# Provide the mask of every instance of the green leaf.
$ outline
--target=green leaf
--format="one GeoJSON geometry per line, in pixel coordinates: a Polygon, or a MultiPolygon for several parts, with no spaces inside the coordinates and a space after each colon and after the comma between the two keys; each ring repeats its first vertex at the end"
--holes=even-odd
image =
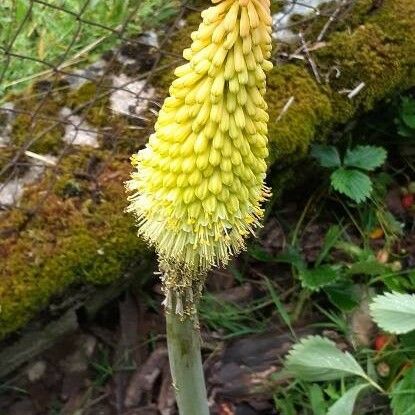
{"type": "Polygon", "coordinates": [[[324,288],[324,290],[328,296],[330,301],[337,307],[342,311],[350,311],[358,305],[359,303],[356,293],[354,289],[354,285],[350,282],[342,281],[331,286],[324,288]]]}
{"type": "Polygon", "coordinates": [[[382,274],[391,272],[391,268],[386,265],[381,263],[374,259],[373,260],[361,261],[354,263],[350,267],[347,272],[350,275],[362,275],[377,276],[382,274]]]}
{"type": "Polygon", "coordinates": [[[410,368],[405,374],[402,380],[396,384],[392,391],[391,396],[391,405],[394,415],[411,415],[415,413],[415,368],[410,368]]]}
{"type": "Polygon", "coordinates": [[[415,345],[415,330],[414,330],[400,336],[399,337],[400,343],[402,346],[402,348],[407,349],[405,352],[411,356],[415,356],[415,351],[413,346],[415,345]]]}
{"type": "MultiPolygon", "coordinates": [[[[353,258],[360,259],[366,259],[367,255],[364,249],[360,248],[359,246],[354,243],[349,242],[345,241],[340,241],[336,244],[336,248],[340,250],[353,258]]],[[[369,254],[373,256],[373,252],[369,252],[371,253],[369,254]]]]}
{"type": "Polygon", "coordinates": [[[15,20],[16,24],[20,24],[24,20],[26,15],[29,11],[29,10],[28,6],[24,0],[17,0],[15,3],[15,20]]]}
{"type": "Polygon", "coordinates": [[[414,138],[415,136],[415,129],[412,129],[405,125],[402,120],[397,120],[396,125],[397,123],[397,127],[398,135],[399,135],[406,138],[414,138]]]}
{"type": "Polygon", "coordinates": [[[248,254],[253,258],[259,261],[264,262],[272,262],[274,259],[274,257],[264,250],[261,246],[257,245],[252,245],[248,247],[248,254]]]}
{"type": "Polygon", "coordinates": [[[269,279],[265,277],[265,282],[269,291],[271,297],[279,314],[284,322],[290,330],[294,337],[295,337],[295,333],[292,327],[291,323],[291,319],[285,307],[281,301],[272,284],[269,279]]]}
{"type": "Polygon", "coordinates": [[[323,245],[320,253],[315,263],[316,265],[320,265],[321,263],[326,257],[330,251],[335,245],[343,234],[343,228],[337,225],[332,225],[328,230],[325,236],[323,245]]]}
{"type": "Polygon", "coordinates": [[[278,408],[278,413],[280,413],[284,415],[297,415],[297,411],[294,406],[294,404],[292,400],[289,396],[284,396],[286,397],[280,398],[275,397],[274,400],[275,406],[277,410],[278,408]]]}
{"type": "Polygon", "coordinates": [[[415,129],[415,113],[403,113],[402,116],[402,118],[405,123],[409,128],[414,129],[415,129]]]}
{"type": "Polygon", "coordinates": [[[355,386],[350,389],[338,400],[328,409],[327,415],[352,415],[354,409],[355,403],[360,392],[364,389],[371,385],[367,383],[363,383],[365,384],[360,384],[355,386]]]}
{"type": "Polygon", "coordinates": [[[306,264],[301,256],[300,252],[295,248],[293,247],[288,247],[288,249],[284,252],[278,255],[275,259],[276,262],[289,264],[293,266],[298,270],[302,270],[306,268],[306,264]]]}
{"type": "Polygon", "coordinates": [[[411,129],[415,129],[415,100],[413,99],[408,97],[404,97],[403,99],[402,97],[402,108],[401,117],[407,127],[411,129]]]}
{"type": "Polygon", "coordinates": [[[334,282],[339,276],[339,271],[338,267],[333,266],[329,265],[322,265],[313,269],[304,269],[299,272],[299,277],[301,280],[303,286],[311,290],[317,290],[334,282]]]}
{"type": "Polygon", "coordinates": [[[313,414],[314,415],[327,415],[327,405],[324,396],[322,388],[317,384],[312,384],[309,388],[308,392],[310,404],[313,414]]]}
{"type": "Polygon", "coordinates": [[[339,154],[337,150],[334,146],[318,145],[313,145],[311,151],[311,155],[319,162],[322,167],[332,168],[341,166],[341,162],[339,154]]]}
{"type": "Polygon", "coordinates": [[[286,359],[286,369],[297,378],[306,381],[318,381],[335,380],[340,379],[346,376],[356,375],[366,378],[366,374],[354,358],[347,352],[342,352],[336,347],[335,343],[328,339],[320,336],[309,336],[293,346],[286,359]]]}
{"type": "Polygon", "coordinates": [[[382,209],[377,212],[379,219],[386,231],[386,233],[388,233],[395,236],[402,236],[403,234],[403,224],[396,219],[392,213],[386,210],[382,209]]]}
{"type": "Polygon", "coordinates": [[[353,149],[348,149],[345,156],[344,161],[344,165],[350,167],[354,167],[362,169],[367,171],[371,171],[379,167],[386,161],[387,153],[385,149],[381,147],[373,146],[365,145],[367,146],[358,146],[353,149]]]}
{"type": "Polygon", "coordinates": [[[362,202],[369,197],[372,191],[372,183],[369,177],[365,174],[357,170],[347,170],[343,168],[339,168],[331,174],[331,183],[333,188],[337,191],[349,197],[353,200],[358,203],[362,202]]]}
{"type": "Polygon", "coordinates": [[[394,292],[376,296],[370,306],[371,314],[374,320],[383,330],[396,334],[402,334],[407,333],[415,329],[415,295],[411,294],[404,294],[394,292]]]}

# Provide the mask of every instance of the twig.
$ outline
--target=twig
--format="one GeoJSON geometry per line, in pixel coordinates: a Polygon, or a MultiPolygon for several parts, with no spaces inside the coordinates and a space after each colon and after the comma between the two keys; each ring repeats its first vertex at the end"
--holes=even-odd
{"type": "Polygon", "coordinates": [[[343,4],[341,4],[332,14],[329,18],[325,25],[323,27],[321,31],[317,37],[317,42],[319,42],[322,40],[330,26],[335,20],[340,12],[343,4]]]}
{"type": "Polygon", "coordinates": [[[348,95],[346,96],[350,99],[354,98],[365,86],[366,85],[365,82],[361,82],[357,87],[350,91],[348,95]]]}
{"type": "Polygon", "coordinates": [[[302,33],[303,32],[299,32],[299,36],[306,56],[309,63],[316,79],[319,84],[321,83],[321,79],[316,65],[311,55],[306,42],[302,33]]]}
{"type": "Polygon", "coordinates": [[[35,153],[31,151],[26,150],[24,153],[26,156],[40,161],[43,163],[41,164],[47,164],[52,166],[56,166],[56,161],[52,159],[39,154],[35,153]]]}
{"type": "Polygon", "coordinates": [[[276,120],[276,122],[280,121],[280,120],[282,117],[287,111],[294,101],[294,96],[291,96],[286,103],[278,116],[276,120]]]}

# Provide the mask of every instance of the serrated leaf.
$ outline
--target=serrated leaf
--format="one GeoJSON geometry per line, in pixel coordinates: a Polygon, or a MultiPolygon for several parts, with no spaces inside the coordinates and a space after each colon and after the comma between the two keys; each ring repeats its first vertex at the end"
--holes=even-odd
{"type": "Polygon", "coordinates": [[[311,155],[319,162],[322,167],[332,168],[341,166],[340,156],[337,150],[334,146],[318,145],[313,145],[311,151],[311,155]]]}
{"type": "Polygon", "coordinates": [[[358,305],[359,301],[355,291],[352,283],[348,281],[342,281],[325,288],[324,290],[328,296],[330,301],[337,307],[343,311],[350,311],[358,305]]]}
{"type": "Polygon", "coordinates": [[[355,403],[360,392],[364,389],[371,385],[366,383],[364,384],[356,385],[350,389],[338,400],[328,409],[327,415],[352,415],[354,409],[355,403]]]}
{"type": "Polygon", "coordinates": [[[391,396],[391,405],[394,415],[411,415],[415,413],[415,368],[410,368],[405,374],[402,380],[398,382],[392,391],[391,396]]]}
{"type": "Polygon", "coordinates": [[[334,189],[339,192],[349,197],[353,200],[358,203],[362,202],[369,197],[372,191],[372,183],[370,178],[365,174],[357,170],[347,170],[343,168],[339,168],[331,174],[331,183],[334,189]]]}
{"type": "Polygon", "coordinates": [[[357,375],[365,378],[366,374],[354,358],[347,352],[342,352],[336,347],[335,343],[328,339],[320,336],[309,336],[293,346],[286,359],[286,367],[289,372],[299,379],[307,381],[318,381],[335,380],[340,379],[346,376],[357,375]]]}
{"type": "Polygon", "coordinates": [[[344,161],[344,165],[350,167],[354,167],[362,169],[367,171],[371,171],[379,167],[386,161],[387,153],[385,149],[381,147],[373,146],[366,145],[366,146],[361,145],[356,147],[352,149],[348,149],[345,156],[344,161]]]}
{"type": "Polygon", "coordinates": [[[404,294],[394,292],[376,296],[370,306],[371,314],[374,321],[384,330],[396,334],[402,334],[407,333],[415,329],[415,295],[411,294],[404,294]]]}
{"type": "Polygon", "coordinates": [[[313,269],[305,269],[299,272],[299,277],[301,280],[303,286],[311,290],[317,290],[332,283],[338,279],[339,275],[339,270],[333,266],[327,265],[322,265],[318,267],[313,269]]]}

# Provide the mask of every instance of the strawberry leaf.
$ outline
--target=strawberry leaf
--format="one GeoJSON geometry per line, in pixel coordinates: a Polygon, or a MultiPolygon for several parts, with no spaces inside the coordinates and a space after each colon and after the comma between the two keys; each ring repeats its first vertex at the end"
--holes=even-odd
{"type": "Polygon", "coordinates": [[[331,174],[331,183],[333,188],[337,191],[347,196],[356,202],[360,203],[366,200],[370,196],[373,189],[371,179],[365,174],[357,170],[339,168],[331,174]]]}
{"type": "Polygon", "coordinates": [[[375,146],[365,145],[367,146],[358,146],[353,149],[348,149],[345,156],[344,161],[344,165],[348,167],[354,167],[362,169],[367,171],[371,171],[379,167],[386,161],[387,153],[384,148],[375,146]]]}

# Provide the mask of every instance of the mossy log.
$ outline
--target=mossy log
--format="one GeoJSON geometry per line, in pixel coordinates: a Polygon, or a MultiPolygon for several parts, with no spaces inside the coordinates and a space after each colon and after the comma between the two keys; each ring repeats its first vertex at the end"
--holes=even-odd
{"type": "MultiPolygon", "coordinates": [[[[138,148],[145,138],[143,134],[107,165],[92,184],[81,183],[74,195],[70,192],[74,171],[87,161],[79,155],[69,157],[59,168],[57,182],[47,175],[42,181],[28,190],[25,204],[30,208],[31,200],[42,195],[46,189],[53,189],[44,199],[43,207],[38,211],[25,230],[16,233],[28,219],[24,210],[14,210],[0,217],[0,263],[0,338],[4,337],[22,326],[50,302],[51,298],[62,293],[69,285],[90,283],[103,284],[124,278],[125,272],[142,268],[142,263],[152,256],[136,236],[133,219],[124,213],[125,199],[123,184],[129,173],[128,154],[132,147],[138,148]]],[[[374,10],[371,0],[363,0],[348,21],[343,22],[340,28],[326,38],[324,46],[312,53],[323,80],[319,83],[305,61],[291,61],[276,66],[268,80],[268,97],[270,120],[269,130],[271,154],[270,161],[284,166],[306,154],[311,142],[325,139],[335,127],[350,120],[362,112],[371,110],[378,102],[397,92],[415,86],[415,2],[411,0],[385,0],[374,10]],[[364,88],[351,99],[340,92],[353,89],[364,82],[364,88]],[[340,72],[338,77],[323,75],[332,73],[334,67],[340,72]],[[292,103],[283,114],[283,108],[292,97],[292,103]]],[[[180,54],[192,31],[199,22],[195,15],[189,15],[188,24],[171,39],[167,46],[169,53],[163,55],[159,67],[180,63],[180,54]]],[[[154,72],[149,81],[164,95],[172,76],[172,69],[154,72]]],[[[105,149],[98,150],[98,157],[111,158],[105,149]]],[[[114,118],[103,112],[103,118],[110,124],[114,118]]],[[[95,126],[102,128],[102,120],[98,119],[95,126]]],[[[89,121],[94,125],[94,116],[89,121]]],[[[22,124],[19,130],[25,130],[22,124]]]]}
{"type": "Polygon", "coordinates": [[[304,64],[300,65],[291,63],[277,66],[268,80],[268,100],[270,104],[270,133],[272,156],[274,160],[297,157],[305,154],[311,141],[324,139],[336,125],[345,123],[354,117],[370,110],[380,101],[395,93],[415,86],[415,22],[413,18],[415,11],[415,3],[410,0],[385,0],[379,8],[374,10],[371,1],[362,1],[359,8],[359,14],[351,22],[357,26],[334,33],[328,37],[325,45],[313,53],[316,64],[323,74],[330,74],[335,69],[339,76],[327,76],[327,82],[318,83],[314,75],[304,64]],[[292,96],[295,100],[279,121],[275,122],[286,103],[292,96]],[[360,85],[364,85],[362,90],[350,99],[345,92],[352,90],[360,85]]]}
{"type": "Polygon", "coordinates": [[[117,281],[135,278],[141,283],[145,282],[150,274],[149,267],[151,255],[142,242],[137,238],[133,220],[124,213],[126,205],[123,182],[129,174],[128,160],[115,160],[103,169],[96,182],[101,188],[95,198],[81,184],[77,189],[82,194],[75,197],[62,197],[61,183],[72,183],[69,174],[75,171],[74,164],[82,168],[81,158],[76,154],[65,161],[70,162],[66,172],[59,173],[57,182],[52,174],[47,174],[41,182],[31,187],[26,193],[22,209],[15,209],[3,215],[0,221],[0,261],[2,265],[0,269],[0,338],[21,327],[40,310],[48,305],[51,299],[61,295],[71,285],[87,284],[102,285],[117,281]],[[32,203],[37,207],[41,193],[46,194],[40,208],[33,213],[29,226],[19,232],[19,228],[27,221],[32,203]],[[53,191],[47,195],[46,191],[53,185],[53,191]],[[26,206],[28,211],[23,210],[26,206]]]}

